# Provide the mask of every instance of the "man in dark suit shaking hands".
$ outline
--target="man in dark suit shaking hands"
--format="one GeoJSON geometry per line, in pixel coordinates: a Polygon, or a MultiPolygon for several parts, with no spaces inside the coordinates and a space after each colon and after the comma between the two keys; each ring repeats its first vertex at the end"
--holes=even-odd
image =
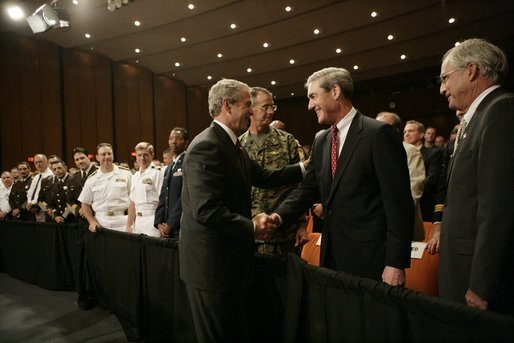
{"type": "Polygon", "coordinates": [[[410,260],[414,207],[411,194],[406,154],[398,134],[391,125],[366,117],[352,106],[353,82],[348,71],[342,68],[326,68],[312,74],[307,81],[309,108],[315,111],[320,124],[328,124],[332,127],[316,137],[312,147],[311,158],[303,184],[291,193],[272,215],[276,222],[289,223],[320,199],[323,204],[325,221],[322,236],[320,264],[325,267],[385,282],[391,285],[401,285],[405,283],[404,268],[409,266],[410,260]]]}
{"type": "Polygon", "coordinates": [[[179,243],[180,275],[185,283],[191,306],[197,342],[249,342],[252,336],[248,316],[252,313],[249,304],[252,296],[248,291],[254,282],[254,238],[264,237],[274,224],[266,221],[266,216],[260,215],[251,220],[251,185],[263,188],[275,187],[282,184],[299,182],[302,178],[302,170],[299,164],[289,166],[273,171],[262,169],[256,162],[252,162],[236,138],[248,129],[252,105],[249,86],[236,80],[224,79],[212,86],[209,92],[209,113],[214,120],[212,125],[194,138],[188,149],[183,162],[182,216],[179,243]]]}
{"type": "Polygon", "coordinates": [[[440,238],[439,293],[441,297],[464,303],[470,306],[514,315],[514,184],[513,180],[514,170],[513,148],[514,144],[514,94],[505,92],[500,85],[507,76],[508,64],[505,54],[497,47],[481,39],[469,39],[448,51],[442,59],[440,93],[448,99],[450,109],[465,112],[456,138],[454,153],[448,167],[446,200],[440,238]]]}

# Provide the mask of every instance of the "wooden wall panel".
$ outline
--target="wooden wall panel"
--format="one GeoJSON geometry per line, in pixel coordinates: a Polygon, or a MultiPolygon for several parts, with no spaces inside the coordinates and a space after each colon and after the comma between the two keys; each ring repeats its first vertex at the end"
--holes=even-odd
{"type": "Polygon", "coordinates": [[[187,116],[188,128],[190,135],[190,140],[192,140],[195,136],[206,128],[210,125],[213,119],[210,117],[208,109],[208,91],[202,88],[194,87],[189,87],[187,90],[187,116]]]}
{"type": "Polygon", "coordinates": [[[170,131],[174,127],[182,127],[187,128],[187,115],[186,92],[186,87],[184,83],[178,80],[161,75],[158,75],[154,77],[154,96],[155,118],[156,138],[153,144],[156,151],[156,158],[162,161],[162,152],[168,148],[168,139],[170,131]]]}
{"type": "Polygon", "coordinates": [[[132,159],[131,154],[134,150],[135,145],[141,141],[154,142],[155,138],[154,129],[153,88],[153,76],[150,71],[133,65],[120,63],[114,64],[113,71],[114,99],[114,142],[115,160],[122,162],[129,162],[130,166],[132,159]]]}
{"type": "Polygon", "coordinates": [[[61,83],[60,74],[60,48],[52,43],[27,37],[11,35],[2,35],[1,66],[1,76],[2,109],[1,113],[2,121],[2,164],[9,168],[18,162],[37,153],[54,154],[61,155],[63,146],[62,133],[61,83]]]}
{"type": "Polygon", "coordinates": [[[90,153],[95,154],[98,143],[105,142],[113,143],[113,131],[111,61],[103,56],[73,49],[63,50],[64,116],[65,152],[67,162],[70,166],[74,166],[72,151],[74,147],[80,146],[86,148],[90,153]]]}

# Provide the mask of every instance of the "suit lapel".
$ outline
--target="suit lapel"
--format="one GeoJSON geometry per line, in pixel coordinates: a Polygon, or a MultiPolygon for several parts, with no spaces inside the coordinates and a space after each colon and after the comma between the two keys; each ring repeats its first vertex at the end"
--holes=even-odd
{"type": "MultiPolygon", "coordinates": [[[[362,130],[362,116],[358,111],[351,123],[340,155],[338,161],[337,168],[331,185],[329,199],[330,200],[339,182],[346,170],[349,163],[358,144],[361,139],[360,134],[362,130]]],[[[330,154],[330,149],[328,149],[328,154],[330,154]]],[[[329,170],[331,168],[326,168],[329,170]]]]}

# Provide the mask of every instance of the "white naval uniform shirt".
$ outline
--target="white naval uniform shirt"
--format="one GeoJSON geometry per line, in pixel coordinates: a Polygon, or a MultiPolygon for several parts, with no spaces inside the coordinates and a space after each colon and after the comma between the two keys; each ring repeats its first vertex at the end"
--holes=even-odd
{"type": "Polygon", "coordinates": [[[12,185],[8,188],[5,187],[1,181],[0,183],[0,211],[3,212],[9,212],[11,209],[9,203],[9,197],[12,187],[12,185]]]}
{"type": "Polygon", "coordinates": [[[155,214],[159,201],[159,195],[162,187],[164,176],[163,170],[157,168],[152,164],[141,173],[141,171],[136,172],[133,176],[132,181],[132,185],[130,195],[130,200],[134,202],[136,214],[134,229],[133,233],[139,234],[143,233],[152,236],[161,236],[158,230],[153,227],[155,214]]]}
{"type": "Polygon", "coordinates": [[[52,171],[48,168],[42,173],[33,176],[30,187],[27,192],[27,202],[30,204],[34,205],[38,203],[38,200],[39,194],[43,180],[44,179],[49,176],[53,176],[54,175],[52,171]]]}
{"type": "Polygon", "coordinates": [[[98,168],[86,181],[82,191],[78,199],[81,203],[90,204],[95,214],[95,216],[101,226],[121,231],[125,231],[126,220],[127,216],[119,213],[128,209],[132,175],[129,170],[120,168],[115,165],[113,171],[109,173],[104,173],[98,168]],[[110,217],[105,216],[104,213],[109,211],[113,211],[117,212],[114,216],[110,217]]]}

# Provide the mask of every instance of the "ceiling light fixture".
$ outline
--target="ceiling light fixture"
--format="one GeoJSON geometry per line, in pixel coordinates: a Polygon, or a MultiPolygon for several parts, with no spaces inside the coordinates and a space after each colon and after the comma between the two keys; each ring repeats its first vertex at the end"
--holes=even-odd
{"type": "Polygon", "coordinates": [[[452,17],[453,18],[451,18],[447,21],[451,24],[455,23],[456,21],[456,19],[452,17]]]}
{"type": "Polygon", "coordinates": [[[320,30],[316,28],[316,30],[315,28],[313,32],[316,36],[317,35],[320,33],[320,30]]]}
{"type": "Polygon", "coordinates": [[[187,39],[185,37],[181,37],[180,41],[181,39],[181,42],[186,42],[187,39]]]}
{"type": "Polygon", "coordinates": [[[295,64],[295,60],[294,59],[290,59],[289,62],[291,64],[295,64]]]}
{"type": "Polygon", "coordinates": [[[342,53],[342,49],[341,48],[337,48],[336,51],[337,55],[338,54],[342,53]]]}
{"type": "Polygon", "coordinates": [[[218,53],[217,56],[218,58],[222,58],[223,57],[222,53],[218,53]]]}
{"type": "Polygon", "coordinates": [[[296,94],[293,92],[291,92],[291,96],[294,96],[296,94]]]}
{"type": "Polygon", "coordinates": [[[391,34],[390,33],[387,37],[388,40],[393,40],[394,38],[395,37],[391,34]]]}
{"type": "Polygon", "coordinates": [[[139,53],[142,51],[138,48],[137,47],[134,51],[136,52],[134,53],[139,53]]]}
{"type": "MultiPolygon", "coordinates": [[[[112,12],[122,7],[122,5],[128,5],[129,1],[129,0],[111,0],[107,0],[107,6],[108,10],[112,12]]],[[[130,0],[131,1],[136,1],[134,0],[130,0]]]]}
{"type": "Polygon", "coordinates": [[[195,5],[191,3],[189,4],[188,5],[188,9],[191,10],[195,9],[195,5]]]}
{"type": "Polygon", "coordinates": [[[407,55],[403,54],[399,57],[403,60],[405,60],[407,57],[407,55]]]}
{"type": "Polygon", "coordinates": [[[460,42],[456,41],[458,42],[455,42],[454,46],[456,47],[460,45],[460,42]]]}
{"type": "Polygon", "coordinates": [[[175,67],[180,67],[181,64],[179,62],[175,62],[174,66],[175,64],[175,67]]]}
{"type": "Polygon", "coordinates": [[[87,33],[84,35],[86,39],[87,37],[88,39],[92,37],[91,36],[89,33],[87,33]]]}
{"type": "Polygon", "coordinates": [[[74,5],[78,5],[79,4],[78,0],[73,0],[72,2],[74,5]]]}
{"type": "Polygon", "coordinates": [[[211,80],[212,78],[211,74],[210,76],[209,74],[207,77],[208,80],[211,80]]]}
{"type": "Polygon", "coordinates": [[[261,45],[265,48],[268,48],[269,47],[269,43],[265,42],[261,45]]]}
{"type": "Polygon", "coordinates": [[[286,6],[285,9],[286,12],[288,12],[292,11],[292,7],[290,6],[286,6]]]}
{"type": "Polygon", "coordinates": [[[230,25],[231,30],[232,29],[236,29],[237,27],[237,25],[233,23],[230,25]]]}
{"type": "Polygon", "coordinates": [[[252,71],[252,68],[247,68],[246,72],[247,71],[249,73],[253,72],[252,71]]]}
{"type": "Polygon", "coordinates": [[[273,80],[269,83],[272,85],[276,85],[276,81],[273,80]]]}
{"type": "Polygon", "coordinates": [[[45,4],[41,6],[30,16],[25,19],[34,33],[38,33],[47,31],[53,28],[58,28],[62,30],[62,31],[66,31],[70,29],[70,18],[68,13],[66,9],[61,7],[56,6],[58,0],[52,0],[51,4],[45,4]]]}
{"type": "Polygon", "coordinates": [[[374,11],[373,10],[370,14],[371,17],[374,18],[378,16],[380,14],[378,12],[374,11]]]}
{"type": "Polygon", "coordinates": [[[358,65],[354,65],[353,68],[354,70],[358,70],[359,68],[359,66],[358,65]]]}
{"type": "Polygon", "coordinates": [[[24,16],[24,14],[22,10],[19,6],[15,6],[8,8],[7,12],[12,19],[16,21],[22,19],[24,16]]]}
{"type": "Polygon", "coordinates": [[[142,23],[138,20],[135,20],[134,22],[134,26],[139,27],[141,24],[142,23]]]}

